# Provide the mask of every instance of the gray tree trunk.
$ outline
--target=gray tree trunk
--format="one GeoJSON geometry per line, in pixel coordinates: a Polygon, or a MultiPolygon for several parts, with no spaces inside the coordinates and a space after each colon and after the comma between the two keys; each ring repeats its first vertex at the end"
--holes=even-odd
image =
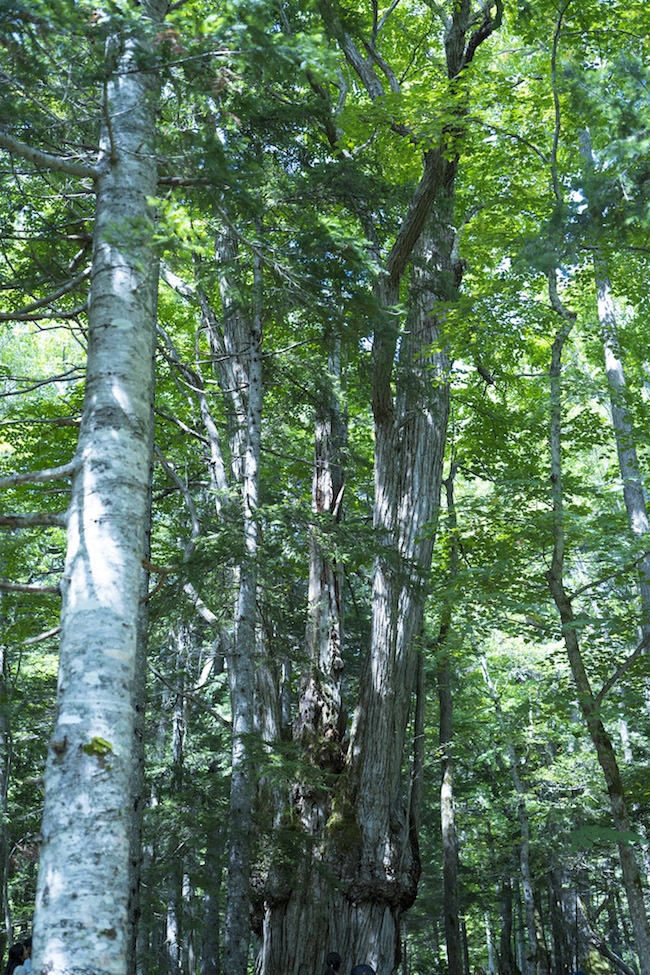
{"type": "MultiPolygon", "coordinates": [[[[258,961],[258,975],[304,975],[320,965],[327,951],[338,950],[345,969],[364,962],[381,975],[392,975],[399,967],[401,918],[415,898],[420,870],[416,811],[412,805],[415,774],[410,788],[404,783],[405,761],[412,752],[406,737],[415,689],[417,654],[413,645],[420,632],[442,476],[442,462],[449,404],[445,355],[440,352],[440,323],[434,308],[454,298],[462,273],[454,248],[453,205],[458,156],[449,152],[449,142],[459,146],[466,107],[462,77],[478,47],[498,25],[486,4],[476,14],[467,0],[444,11],[447,80],[458,93],[457,112],[438,147],[423,151],[423,172],[389,253],[383,257],[376,239],[372,217],[367,211],[361,216],[377,267],[377,320],[373,339],[372,400],[375,428],[374,528],[380,548],[373,571],[370,645],[362,672],[344,769],[338,776],[326,822],[293,869],[284,865],[269,871],[264,894],[264,941],[258,961]],[[409,265],[413,266],[407,323],[399,320],[400,284],[409,265]]],[[[372,101],[399,93],[398,78],[375,48],[377,36],[367,37],[363,55],[330,4],[320,6],[328,30],[372,101]]],[[[324,818],[322,797],[315,794],[310,815],[313,824],[324,818]]],[[[412,135],[395,124],[391,130],[409,139],[412,135]]]]}
{"type": "MultiPolygon", "coordinates": [[[[643,482],[636,447],[636,438],[626,401],[626,381],[618,335],[616,316],[611,284],[604,261],[597,255],[594,260],[599,317],[603,338],[606,372],[610,393],[612,419],[616,440],[618,460],[623,484],[624,500],[630,529],[637,538],[650,535],[650,528],[643,489],[643,482]]],[[[638,564],[638,583],[642,609],[641,630],[643,638],[650,638],[650,553],[646,552],[638,564]]]]}
{"type": "Polygon", "coordinates": [[[233,653],[228,657],[233,735],[231,777],[229,859],[225,927],[224,966],[229,975],[247,975],[249,950],[251,886],[251,831],[254,790],[254,763],[252,741],[255,730],[254,696],[255,688],[257,565],[259,538],[258,512],[262,406],[263,402],[262,369],[261,268],[257,259],[254,267],[256,306],[248,312],[237,298],[236,286],[228,276],[228,263],[236,254],[236,243],[230,235],[224,235],[217,252],[222,264],[222,287],[223,346],[228,358],[223,361],[229,373],[230,401],[232,405],[230,444],[233,476],[241,494],[244,557],[237,570],[237,593],[233,653]]]}
{"type": "MultiPolygon", "coordinates": [[[[561,450],[561,358],[563,346],[570,331],[570,324],[565,324],[558,334],[553,346],[550,376],[551,380],[550,421],[551,477],[554,519],[554,547],[551,567],[547,574],[548,584],[562,622],[563,636],[581,710],[605,777],[615,829],[623,833],[629,832],[631,828],[624,789],[615,753],[609,736],[600,718],[600,708],[589,682],[578,638],[578,630],[571,602],[564,588],[563,571],[565,547],[561,450]]],[[[618,844],[623,881],[627,896],[641,975],[650,975],[650,935],[640,873],[631,844],[623,841],[618,844]]]]}
{"type": "Polygon", "coordinates": [[[503,874],[498,887],[498,894],[501,925],[498,959],[498,969],[499,975],[517,975],[518,970],[513,950],[513,932],[512,928],[513,910],[513,897],[511,880],[507,874],[503,874]]]}
{"type": "MultiPolygon", "coordinates": [[[[68,546],[62,590],[60,661],[56,717],[45,777],[45,800],[34,928],[34,971],[125,975],[130,948],[128,904],[130,888],[131,773],[133,761],[133,704],[141,566],[144,548],[147,499],[154,315],[151,286],[153,229],[149,200],[156,192],[157,176],[153,152],[157,79],[154,71],[139,70],[144,46],[131,28],[124,37],[112,36],[109,54],[117,63],[106,84],[107,112],[112,124],[102,126],[101,149],[106,163],[96,181],[96,210],[88,326],[88,356],[86,390],[68,518],[68,546]]],[[[167,4],[152,0],[137,9],[144,19],[162,20],[167,4]]]]}
{"type": "MultiPolygon", "coordinates": [[[[141,883],[143,856],[142,843],[143,814],[146,802],[145,787],[145,728],[147,693],[147,674],[149,607],[148,595],[150,574],[144,567],[141,574],[141,587],[137,635],[136,666],[133,687],[134,727],[133,759],[131,773],[131,814],[132,818],[130,841],[130,891],[128,908],[130,930],[127,975],[136,975],[138,960],[138,937],[141,912],[141,883]]],[[[154,449],[155,357],[151,358],[151,390],[149,436],[149,475],[146,506],[145,541],[143,555],[147,561],[151,555],[151,528],[154,449]]],[[[159,274],[157,261],[152,283],[152,293],[154,313],[154,328],[153,341],[155,345],[159,274]]]]}
{"type": "MultiPolygon", "coordinates": [[[[602,335],[606,374],[610,393],[612,420],[616,441],[619,466],[623,485],[624,501],[630,529],[638,538],[650,534],[650,527],[643,488],[643,482],[636,447],[636,438],[627,404],[627,386],[618,332],[616,311],[608,266],[601,249],[597,243],[593,258],[599,319],[602,335]]],[[[643,638],[650,638],[650,553],[646,552],[638,564],[638,582],[642,608],[641,630],[643,638]]],[[[580,133],[581,150],[589,169],[595,170],[596,163],[588,130],[580,133]]],[[[590,210],[596,226],[602,217],[599,207],[590,206],[590,210]]]]}
{"type": "MultiPolygon", "coordinates": [[[[449,594],[443,610],[437,648],[437,675],[439,706],[439,737],[441,764],[440,810],[441,818],[445,932],[449,975],[463,975],[463,962],[460,929],[458,886],[459,863],[453,788],[453,704],[451,688],[451,657],[449,643],[452,619],[453,596],[449,594]]],[[[449,528],[450,574],[451,582],[455,579],[458,569],[458,539],[453,487],[455,470],[454,465],[445,483],[449,528]]]]}
{"type": "MultiPolygon", "coordinates": [[[[7,802],[12,750],[10,715],[9,688],[7,682],[7,647],[0,641],[0,899],[2,907],[0,926],[0,949],[3,958],[11,938],[11,921],[9,909],[8,894],[9,838],[8,830],[7,802]]],[[[4,599],[0,594],[0,613],[4,599]]],[[[0,617],[0,623],[4,622],[0,617]]]]}

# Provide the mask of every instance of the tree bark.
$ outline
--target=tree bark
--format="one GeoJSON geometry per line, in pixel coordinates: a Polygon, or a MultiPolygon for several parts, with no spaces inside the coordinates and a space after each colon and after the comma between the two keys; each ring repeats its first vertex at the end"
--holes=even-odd
{"type": "MultiPolygon", "coordinates": [[[[0,951],[3,957],[11,938],[11,928],[8,898],[8,887],[9,845],[7,803],[12,751],[9,689],[7,679],[7,647],[0,641],[0,902],[1,906],[0,925],[0,951]]],[[[0,623],[5,624],[4,609],[4,597],[0,593],[0,623]]]]}
{"type": "MultiPolygon", "coordinates": [[[[135,674],[138,608],[147,505],[154,312],[151,287],[153,230],[149,200],[156,193],[157,176],[153,152],[157,79],[155,71],[139,69],[145,44],[131,28],[123,37],[112,35],[109,55],[116,65],[106,84],[107,111],[112,122],[101,127],[102,158],[109,163],[96,181],[96,210],[88,326],[88,356],[86,390],[69,511],[67,555],[62,590],[60,661],[56,718],[47,761],[41,851],[34,925],[34,968],[35,972],[125,974],[129,949],[129,866],[131,779],[134,719],[132,693],[135,674]]],[[[151,0],[137,10],[143,20],[161,21],[167,4],[151,0]]]]}
{"type": "Polygon", "coordinates": [[[518,975],[518,970],[512,947],[513,941],[512,923],[513,909],[513,897],[511,880],[508,874],[502,874],[498,889],[498,895],[501,926],[498,960],[498,969],[499,975],[518,975]]]}
{"type": "MultiPolygon", "coordinates": [[[[627,403],[627,386],[618,333],[617,319],[609,270],[601,247],[597,241],[593,257],[598,313],[602,337],[606,374],[610,395],[610,404],[620,472],[623,485],[624,501],[630,529],[637,539],[650,534],[650,527],[643,488],[643,482],[636,447],[636,438],[627,403]]],[[[642,610],[641,633],[644,638],[650,637],[650,553],[646,552],[638,561],[638,584],[642,610]]],[[[589,131],[582,131],[580,135],[581,150],[589,169],[593,172],[596,168],[589,131]]],[[[594,228],[598,227],[602,219],[601,208],[592,204],[589,209],[594,228]]]]}

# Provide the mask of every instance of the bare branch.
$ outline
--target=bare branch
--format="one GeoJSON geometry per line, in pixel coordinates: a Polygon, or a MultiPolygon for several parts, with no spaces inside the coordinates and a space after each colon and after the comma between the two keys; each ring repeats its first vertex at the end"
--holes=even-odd
{"type": "MultiPolygon", "coordinates": [[[[21,642],[20,646],[30,646],[50,638],[60,633],[61,627],[57,626],[36,636],[27,639],[21,642]]],[[[37,779],[32,781],[38,781],[37,779]]]]}
{"type": "Polygon", "coordinates": [[[156,574],[167,575],[171,573],[179,571],[181,567],[179,564],[160,565],[152,563],[146,558],[142,558],[142,567],[147,571],[156,574]]]}
{"type": "Polygon", "coordinates": [[[0,590],[32,595],[61,595],[61,591],[59,586],[43,586],[27,584],[13,583],[0,578],[0,590]]]}
{"type": "Polygon", "coordinates": [[[54,320],[74,318],[86,311],[86,301],[67,311],[58,310],[40,313],[33,313],[29,314],[22,312],[0,315],[0,320],[11,321],[23,321],[28,322],[32,321],[36,322],[42,320],[54,320]]]}
{"type": "Polygon", "coordinates": [[[18,529],[34,527],[54,527],[67,528],[68,517],[66,512],[33,512],[31,513],[16,513],[4,515],[0,515],[0,527],[7,527],[13,529],[18,529]]]}
{"type": "Polygon", "coordinates": [[[595,698],[596,707],[600,705],[607,694],[633,665],[650,643],[650,634],[642,640],[630,656],[621,664],[610,678],[605,683],[598,694],[595,698]]]}
{"type": "Polygon", "coordinates": [[[172,479],[183,496],[192,521],[192,540],[188,545],[185,554],[186,560],[189,556],[195,547],[195,539],[201,534],[201,525],[194,501],[186,485],[166,459],[157,446],[154,446],[155,454],[159,462],[166,473],[172,479]]]}
{"type": "Polygon", "coordinates": [[[198,697],[186,691],[175,686],[169,681],[148,661],[148,667],[152,674],[172,691],[175,695],[184,699],[190,701],[211,715],[226,728],[232,728],[231,723],[198,697]]]}
{"type": "Polygon", "coordinates": [[[101,175],[101,170],[86,164],[77,163],[35,149],[15,139],[7,133],[0,129],[0,146],[12,154],[28,160],[38,167],[66,173],[74,177],[96,179],[101,175]]]}
{"type": "MultiPolygon", "coordinates": [[[[41,380],[35,380],[29,386],[16,390],[0,393],[0,398],[10,397],[23,394],[34,390],[54,382],[69,381],[80,381],[84,376],[72,376],[79,371],[79,367],[74,367],[64,373],[41,380]]],[[[14,381],[30,381],[23,376],[20,380],[15,379],[14,381]]]]}
{"type": "Polygon", "coordinates": [[[73,290],[90,275],[90,266],[73,279],[60,286],[57,290],[46,296],[14,312],[0,314],[0,321],[9,321],[19,319],[23,316],[31,313],[40,308],[48,305],[63,295],[68,293],[73,290]]]}
{"type": "Polygon", "coordinates": [[[15,474],[0,478],[0,489],[14,486],[26,483],[39,483],[54,480],[60,480],[72,475],[76,470],[78,466],[78,461],[74,460],[66,464],[52,468],[35,471],[30,471],[19,474],[15,474]]]}

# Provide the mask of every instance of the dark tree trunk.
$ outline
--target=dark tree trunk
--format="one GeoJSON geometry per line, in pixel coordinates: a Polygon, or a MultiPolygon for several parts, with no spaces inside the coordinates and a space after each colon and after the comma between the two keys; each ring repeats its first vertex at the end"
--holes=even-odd
{"type": "Polygon", "coordinates": [[[503,874],[498,889],[499,906],[501,921],[501,927],[498,957],[498,965],[499,975],[520,975],[513,951],[513,933],[512,929],[513,907],[513,898],[511,880],[507,874],[503,874]]]}

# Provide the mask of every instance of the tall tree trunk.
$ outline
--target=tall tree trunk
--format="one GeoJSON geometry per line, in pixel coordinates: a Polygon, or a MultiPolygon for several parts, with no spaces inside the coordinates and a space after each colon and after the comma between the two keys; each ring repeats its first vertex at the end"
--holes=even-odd
{"type": "Polygon", "coordinates": [[[555,867],[548,872],[549,888],[550,922],[553,939],[553,975],[564,975],[571,966],[571,960],[569,948],[569,930],[567,929],[564,906],[564,872],[560,867],[555,867]]]}
{"type": "MultiPolygon", "coordinates": [[[[630,529],[637,538],[650,535],[650,529],[636,445],[635,435],[626,402],[627,393],[625,376],[618,335],[615,309],[610,279],[603,259],[596,254],[594,259],[599,317],[603,338],[606,372],[610,393],[612,419],[616,440],[618,458],[623,486],[624,500],[630,529]]],[[[640,630],[644,639],[650,640],[650,552],[646,552],[638,563],[638,583],[642,613],[640,630]]]]}
{"type": "MultiPolygon", "coordinates": [[[[294,739],[300,742],[311,760],[321,769],[340,772],[343,764],[342,740],[345,729],[345,714],[342,708],[341,685],[343,671],[342,646],[343,642],[342,571],[331,551],[332,532],[341,519],[344,487],[343,455],[347,436],[345,412],[342,406],[340,337],[328,336],[327,372],[320,379],[319,402],[316,411],[314,465],[312,483],[312,522],[309,535],[309,575],[307,620],[305,646],[309,664],[302,676],[298,711],[293,730],[294,739]]],[[[306,795],[298,783],[294,796],[294,804],[299,808],[303,827],[308,834],[315,835],[323,828],[331,810],[331,791],[323,788],[318,802],[312,786],[308,784],[306,795]]]]}
{"type": "Polygon", "coordinates": [[[539,975],[549,975],[549,957],[540,914],[535,903],[533,879],[530,866],[530,829],[525,790],[518,771],[518,762],[515,750],[502,710],[498,693],[491,679],[486,658],[482,658],[481,667],[489,694],[494,703],[497,719],[503,735],[509,761],[510,772],[516,794],[520,832],[519,852],[523,895],[529,948],[535,972],[539,975]]]}
{"type": "Polygon", "coordinates": [[[512,929],[513,901],[512,885],[509,875],[503,873],[498,888],[498,894],[501,925],[500,940],[498,956],[498,969],[499,975],[517,975],[518,970],[513,950],[513,933],[512,929]]]}
{"type": "MultiPolygon", "coordinates": [[[[451,687],[451,671],[449,645],[452,616],[453,595],[449,594],[443,609],[437,651],[437,675],[439,706],[439,740],[441,759],[440,809],[441,819],[445,930],[449,975],[463,975],[463,962],[460,932],[458,889],[459,864],[453,788],[453,736],[452,731],[453,705],[451,687]]],[[[449,525],[450,574],[452,583],[457,574],[458,558],[457,527],[453,489],[454,465],[445,484],[449,525]]]]}
{"type": "MultiPolygon", "coordinates": [[[[601,249],[597,242],[593,257],[599,320],[602,335],[606,375],[610,393],[612,420],[616,441],[618,461],[623,485],[624,501],[630,529],[637,538],[650,534],[650,527],[643,488],[643,482],[636,447],[636,439],[627,403],[627,386],[618,333],[616,310],[613,298],[609,270],[601,249]]],[[[641,632],[644,639],[650,639],[650,552],[646,552],[638,563],[638,583],[642,609],[641,632]]],[[[596,167],[589,131],[580,132],[581,150],[589,169],[593,171],[596,167]]],[[[602,221],[602,214],[600,206],[591,205],[589,210],[595,228],[602,221]]]]}
{"type": "Polygon", "coordinates": [[[200,975],[221,975],[220,950],[220,938],[221,918],[219,893],[221,885],[222,867],[221,851],[217,847],[218,836],[209,834],[207,841],[207,847],[205,863],[206,884],[207,888],[204,904],[204,914],[201,953],[200,975]]]}
{"type": "Polygon", "coordinates": [[[146,48],[133,29],[135,16],[160,22],[168,5],[158,0],[150,0],[132,12],[128,31],[109,39],[109,55],[116,65],[106,84],[107,119],[101,134],[102,154],[110,163],[96,179],[96,210],[88,323],[88,356],[85,397],[68,518],[68,546],[62,589],[60,660],[56,720],[48,755],[42,837],[34,927],[34,970],[55,973],[95,972],[125,975],[129,949],[129,867],[131,779],[134,719],[132,693],[135,674],[138,609],[147,506],[154,310],[151,285],[153,229],[149,201],[156,194],[157,176],[153,153],[157,75],[140,67],[146,48]]]}
{"type": "Polygon", "coordinates": [[[260,260],[255,258],[255,306],[248,315],[237,300],[235,287],[228,277],[227,263],[236,254],[236,242],[227,234],[222,240],[220,256],[225,265],[222,280],[223,342],[236,385],[230,388],[233,416],[231,436],[231,467],[241,495],[244,556],[237,570],[237,594],[233,652],[228,658],[233,734],[231,777],[229,861],[225,927],[224,966],[229,975],[247,975],[250,926],[251,842],[252,807],[254,795],[254,763],[252,741],[255,730],[254,699],[255,686],[257,565],[259,540],[258,505],[263,393],[262,382],[262,285],[260,260]]]}
{"type": "MultiPolygon", "coordinates": [[[[345,764],[334,789],[327,821],[322,795],[315,795],[312,810],[301,810],[301,818],[320,826],[294,870],[280,868],[269,871],[265,893],[264,941],[258,964],[258,975],[299,975],[320,964],[328,950],[338,950],[346,967],[367,962],[380,975],[391,975],[399,966],[401,918],[415,898],[420,871],[414,791],[417,785],[417,769],[412,768],[411,788],[405,788],[404,769],[418,658],[414,645],[420,631],[438,508],[449,401],[446,357],[440,350],[440,324],[434,309],[454,298],[463,272],[456,253],[453,225],[454,186],[466,111],[465,71],[479,46],[500,23],[499,3],[494,20],[488,3],[476,15],[469,0],[449,4],[445,35],[446,81],[454,91],[454,116],[438,146],[422,152],[423,172],[388,255],[382,255],[370,212],[361,214],[377,269],[376,299],[377,319],[373,340],[372,399],[375,433],[374,527],[380,550],[373,567],[370,645],[362,670],[345,764]],[[398,312],[401,284],[409,265],[412,269],[406,328],[398,312]],[[311,870],[315,858],[322,869],[311,870]]],[[[388,96],[394,98],[400,88],[396,75],[375,49],[376,36],[366,38],[363,55],[328,0],[318,5],[327,28],[372,101],[388,96]]],[[[391,128],[407,139],[411,135],[396,125],[391,128]]]]}
{"type": "MultiPolygon", "coordinates": [[[[609,736],[600,718],[600,703],[593,694],[584,663],[578,637],[578,630],[571,601],[564,587],[563,573],[565,544],[561,452],[561,358],[563,346],[572,326],[567,321],[560,330],[553,345],[550,375],[551,383],[550,406],[551,485],[554,519],[553,526],[554,544],[551,568],[547,573],[548,584],[562,622],[563,636],[581,710],[605,777],[615,829],[623,833],[629,832],[631,828],[623,785],[615,753],[609,736]]],[[[650,933],[645,906],[640,872],[631,845],[623,840],[618,845],[623,881],[627,896],[641,975],[650,975],[650,933]]]]}
{"type": "MultiPolygon", "coordinates": [[[[136,665],[133,689],[134,727],[133,759],[131,775],[130,888],[128,908],[130,931],[127,961],[127,975],[136,975],[138,956],[138,937],[141,912],[140,893],[143,855],[142,842],[143,815],[146,802],[145,787],[145,728],[147,693],[147,674],[149,607],[148,595],[150,572],[144,567],[141,574],[141,588],[139,606],[136,652],[136,665]]],[[[145,538],[143,556],[147,562],[151,555],[152,489],[153,481],[155,417],[155,357],[152,357],[149,438],[149,473],[146,506],[145,538]]],[[[152,283],[154,341],[155,346],[159,275],[157,261],[152,283]]]]}
{"type": "MultiPolygon", "coordinates": [[[[412,641],[419,630],[434,533],[422,538],[422,527],[433,524],[437,513],[448,402],[444,357],[437,352],[438,322],[431,310],[435,300],[431,282],[445,257],[428,238],[420,247],[421,260],[412,280],[413,302],[409,334],[402,339],[399,367],[403,383],[396,404],[387,389],[393,364],[386,371],[386,341],[395,348],[395,331],[378,334],[375,356],[376,409],[375,528],[385,547],[375,566],[370,649],[365,663],[345,770],[341,773],[327,821],[323,823],[326,806],[312,818],[322,826],[319,859],[342,883],[334,889],[323,870],[315,874],[306,860],[289,888],[274,875],[268,883],[264,943],[259,969],[265,975],[297,975],[310,957],[317,966],[328,950],[338,950],[347,966],[365,961],[383,975],[393,972],[399,961],[401,915],[415,897],[419,868],[414,810],[404,803],[403,762],[407,726],[414,692],[417,656],[412,641]]],[[[384,306],[395,303],[384,290],[384,306]]]]}
{"type": "MultiPolygon", "coordinates": [[[[9,845],[7,803],[12,750],[9,691],[7,680],[7,647],[0,641],[0,900],[2,907],[0,926],[0,957],[4,957],[4,951],[8,946],[12,935],[8,896],[8,887],[9,845]]],[[[0,613],[2,613],[4,597],[0,594],[0,613]]],[[[3,614],[0,618],[0,623],[4,624],[3,614]]]]}
{"type": "MultiPolygon", "coordinates": [[[[329,552],[328,537],[341,519],[344,487],[343,456],[347,438],[346,414],[342,402],[342,380],[340,338],[330,334],[325,340],[327,344],[327,370],[319,380],[320,394],[316,412],[312,504],[313,519],[310,529],[308,602],[305,647],[309,663],[302,675],[298,711],[293,727],[293,738],[301,744],[310,764],[330,774],[342,772],[344,758],[342,742],[345,727],[345,714],[342,707],[341,686],[343,668],[342,651],[342,570],[329,552]]],[[[313,775],[294,786],[293,804],[306,836],[320,838],[331,813],[332,791],[323,780],[321,787],[314,785],[313,775]]],[[[285,942],[279,939],[277,925],[285,926],[286,914],[269,909],[269,891],[279,878],[270,876],[266,886],[266,902],[263,929],[264,939],[257,968],[264,972],[289,972],[288,959],[283,960],[285,942]]],[[[328,950],[341,950],[341,932],[315,926],[309,935],[313,965],[322,967],[328,950]]],[[[308,884],[319,887],[319,896],[327,902],[329,883],[315,874],[308,884]]],[[[306,909],[302,891],[299,901],[285,906],[290,911],[306,909]]],[[[301,948],[295,944],[291,949],[294,953],[301,948]]]]}
{"type": "MultiPolygon", "coordinates": [[[[177,808],[181,805],[184,780],[186,726],[186,703],[184,695],[185,682],[194,636],[187,624],[181,623],[171,636],[173,649],[170,655],[174,663],[175,683],[176,687],[172,695],[171,762],[171,776],[170,791],[172,801],[177,808]]],[[[185,953],[184,936],[184,911],[185,899],[183,895],[184,865],[184,844],[178,845],[173,834],[168,850],[168,866],[166,872],[167,885],[166,896],[167,903],[166,922],[166,970],[169,975],[176,975],[187,970],[184,960],[185,953]]]]}

